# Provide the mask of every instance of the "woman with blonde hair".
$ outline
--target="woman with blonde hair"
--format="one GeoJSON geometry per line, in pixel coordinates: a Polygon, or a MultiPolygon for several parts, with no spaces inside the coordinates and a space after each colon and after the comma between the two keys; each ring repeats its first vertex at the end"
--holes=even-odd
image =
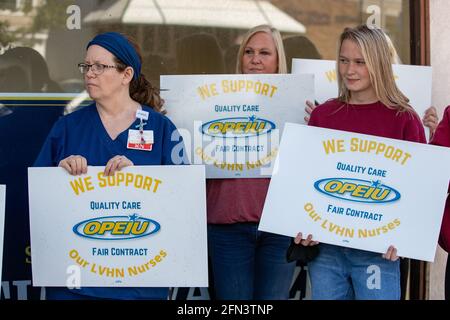
{"type": "MultiPolygon", "coordinates": [[[[208,244],[212,267],[216,299],[246,300],[261,299],[287,299],[296,263],[287,263],[286,258],[286,251],[289,246],[291,238],[279,235],[258,231],[258,227],[269,184],[270,178],[249,178],[247,179],[211,179],[207,181],[208,244]]],[[[247,32],[239,48],[236,71],[241,74],[263,74],[286,73],[286,61],[280,34],[276,29],[266,25],[262,25],[253,28],[247,32]]]]}
{"type": "MultiPolygon", "coordinates": [[[[258,41],[259,36],[268,40],[271,38],[272,45],[270,45],[270,49],[277,51],[273,52],[267,48],[260,47],[267,50],[261,50],[262,57],[267,56],[271,57],[273,61],[277,60],[276,63],[268,64],[269,67],[272,67],[272,72],[264,72],[267,73],[287,74],[287,63],[282,38],[280,32],[276,29],[268,25],[260,25],[251,29],[245,34],[240,46],[238,53],[236,68],[236,73],[240,74],[253,73],[258,73],[256,72],[249,72],[247,68],[252,65],[264,64],[264,59],[260,60],[255,60],[252,62],[243,60],[246,58],[253,58],[255,53],[253,48],[248,45],[251,39],[258,41]]],[[[263,71],[269,71],[268,69],[263,71]]]]}
{"type": "MultiPolygon", "coordinates": [[[[390,48],[383,31],[363,25],[355,28],[346,28],[340,38],[338,48],[337,70],[339,91],[339,96],[319,106],[312,112],[309,125],[320,127],[422,143],[426,143],[424,129],[418,116],[410,105],[407,97],[400,91],[396,85],[392,69],[390,48]]],[[[396,248],[390,245],[385,254],[383,254],[326,244],[320,244],[320,253],[308,266],[310,275],[313,299],[400,299],[400,269],[396,248]],[[380,285],[368,286],[369,277],[373,275],[369,266],[378,266],[380,281],[380,285]]],[[[294,241],[306,246],[319,244],[310,235],[304,240],[300,232],[294,241]]]]}
{"type": "MultiPolygon", "coordinates": [[[[432,106],[426,110],[422,119],[423,125],[429,128],[430,136],[432,138],[435,131],[439,121],[436,108],[432,106]]],[[[383,32],[387,42],[389,48],[389,52],[392,64],[403,64],[394,45],[391,39],[387,34],[383,32]]],[[[315,109],[316,105],[307,100],[305,110],[306,111],[305,122],[308,122],[311,112],[315,109]]],[[[382,31],[381,29],[378,30],[382,31]]]]}

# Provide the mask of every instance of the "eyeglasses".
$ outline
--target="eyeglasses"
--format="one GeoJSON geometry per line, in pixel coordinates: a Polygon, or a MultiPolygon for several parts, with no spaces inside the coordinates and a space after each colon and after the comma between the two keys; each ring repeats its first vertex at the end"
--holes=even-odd
{"type": "Polygon", "coordinates": [[[105,69],[112,68],[117,68],[117,66],[107,65],[98,63],[90,64],[83,63],[79,63],[78,66],[79,69],[82,74],[86,74],[90,68],[95,75],[99,75],[103,73],[105,69]]]}

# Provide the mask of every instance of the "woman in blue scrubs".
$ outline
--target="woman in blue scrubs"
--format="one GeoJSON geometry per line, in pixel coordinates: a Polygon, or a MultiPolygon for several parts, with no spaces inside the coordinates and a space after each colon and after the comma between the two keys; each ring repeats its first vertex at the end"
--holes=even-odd
{"type": "MultiPolygon", "coordinates": [[[[47,139],[34,165],[38,167],[61,166],[73,175],[87,174],[88,166],[105,166],[105,175],[114,175],[116,171],[130,165],[170,165],[187,163],[181,138],[176,132],[176,127],[168,118],[161,114],[162,102],[156,89],[152,87],[141,72],[141,57],[138,47],[121,34],[113,32],[99,34],[88,44],[85,61],[77,65],[84,76],[86,89],[94,103],[82,109],[65,116],[56,122],[47,139]],[[171,139],[173,132],[176,142],[171,139]]],[[[168,299],[169,288],[88,288],[74,289],[47,287],[47,299],[168,299]]]]}

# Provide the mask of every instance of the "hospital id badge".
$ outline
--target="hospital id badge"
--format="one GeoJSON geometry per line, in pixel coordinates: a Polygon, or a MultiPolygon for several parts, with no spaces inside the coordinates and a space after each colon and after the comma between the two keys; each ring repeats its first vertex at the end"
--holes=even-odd
{"type": "Polygon", "coordinates": [[[153,130],[141,130],[143,131],[130,129],[128,132],[128,136],[127,147],[129,149],[141,150],[146,151],[151,151],[154,141],[153,130]]]}

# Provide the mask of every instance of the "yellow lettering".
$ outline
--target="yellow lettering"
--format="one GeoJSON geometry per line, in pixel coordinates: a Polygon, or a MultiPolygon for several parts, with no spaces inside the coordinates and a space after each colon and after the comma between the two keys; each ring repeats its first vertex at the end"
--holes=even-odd
{"type": "Polygon", "coordinates": [[[271,88],[272,89],[270,95],[271,99],[275,93],[276,92],[278,88],[277,87],[272,85],[271,88]]]}
{"type": "Polygon", "coordinates": [[[266,97],[268,95],[269,85],[265,83],[262,88],[261,93],[261,95],[265,95],[266,97]]]}
{"type": "Polygon", "coordinates": [[[331,139],[333,140],[322,141],[325,152],[327,155],[331,152],[332,153],[341,152],[345,152],[344,145],[344,140],[337,140],[331,139]]]}
{"type": "Polygon", "coordinates": [[[334,70],[329,70],[331,71],[327,71],[325,74],[326,77],[329,82],[334,82],[338,81],[336,79],[336,71],[334,70]]]}
{"type": "Polygon", "coordinates": [[[197,92],[200,96],[202,100],[204,100],[212,96],[217,96],[218,94],[216,87],[216,84],[213,84],[209,85],[205,85],[197,88],[197,92]]]}
{"type": "Polygon", "coordinates": [[[90,191],[94,190],[94,188],[92,184],[91,178],[90,176],[83,178],[79,178],[69,182],[72,188],[76,195],[80,195],[78,194],[83,193],[86,191],[90,191]]]}

